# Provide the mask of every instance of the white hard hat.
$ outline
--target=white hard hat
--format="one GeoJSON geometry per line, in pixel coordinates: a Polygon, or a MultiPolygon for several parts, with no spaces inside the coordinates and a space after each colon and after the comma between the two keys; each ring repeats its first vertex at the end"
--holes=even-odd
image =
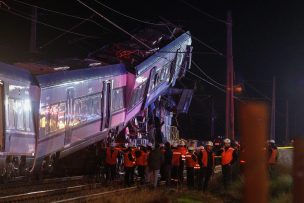
{"type": "Polygon", "coordinates": [[[178,145],[175,141],[173,144],[173,147],[178,147],[178,145]]]}
{"type": "Polygon", "coordinates": [[[160,142],[159,147],[164,147],[164,145],[165,144],[161,143],[160,142]]]}
{"type": "Polygon", "coordinates": [[[199,146],[200,151],[201,150],[204,150],[204,146],[199,146]]]}
{"type": "Polygon", "coordinates": [[[151,147],[154,145],[152,143],[148,143],[148,146],[151,147]]]}
{"type": "Polygon", "coordinates": [[[213,146],[213,142],[211,141],[207,141],[206,146],[213,146]]]}
{"type": "Polygon", "coordinates": [[[226,138],[226,140],[225,138],[223,142],[226,144],[230,144],[231,142],[232,141],[228,138],[226,138]]]}
{"type": "Polygon", "coordinates": [[[188,148],[188,150],[193,151],[194,150],[194,146],[193,148],[192,146],[188,148]]]}
{"type": "Polygon", "coordinates": [[[181,140],[180,145],[185,145],[185,143],[186,142],[182,141],[181,140]]]}
{"type": "Polygon", "coordinates": [[[130,144],[126,143],[124,145],[125,147],[129,147],[127,146],[130,144]]]}
{"type": "Polygon", "coordinates": [[[269,143],[275,144],[275,140],[271,139],[270,141],[269,139],[269,143]]]}

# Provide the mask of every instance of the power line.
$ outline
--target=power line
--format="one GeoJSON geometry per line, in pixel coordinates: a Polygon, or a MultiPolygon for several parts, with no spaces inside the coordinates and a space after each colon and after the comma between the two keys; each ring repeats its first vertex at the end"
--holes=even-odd
{"type": "MultiPolygon", "coordinates": [[[[189,34],[194,40],[195,40],[202,45],[206,47],[214,52],[219,55],[224,57],[226,56],[215,48],[209,45],[193,35],[193,34],[190,35],[189,33],[188,36],[189,34]]],[[[170,25],[174,27],[178,27],[163,17],[162,16],[158,16],[161,17],[159,18],[166,22],[170,25]]],[[[186,31],[184,30],[182,29],[182,31],[186,31]]]]}
{"type": "Polygon", "coordinates": [[[267,96],[260,91],[252,85],[249,83],[245,81],[245,82],[247,85],[249,87],[256,92],[268,100],[271,101],[272,99],[267,96]]]}
{"type": "Polygon", "coordinates": [[[212,19],[222,23],[227,24],[227,23],[226,21],[212,15],[206,12],[199,9],[191,4],[184,0],[180,0],[181,2],[185,4],[191,8],[204,15],[212,19]]]}
{"type": "Polygon", "coordinates": [[[112,8],[108,6],[103,3],[100,2],[96,0],[94,0],[95,2],[104,7],[120,15],[135,21],[146,24],[160,26],[165,26],[168,24],[158,23],[154,23],[143,20],[127,15],[112,8]]]}
{"type": "MultiPolygon", "coordinates": [[[[63,36],[67,34],[67,31],[64,32],[56,37],[50,40],[38,48],[42,49],[47,46],[49,45],[63,36]]],[[[93,17],[94,17],[94,14],[92,15],[88,18],[84,20],[78,24],[70,28],[69,31],[71,31],[76,28],[78,27],[93,17]]]]}
{"type": "MultiPolygon", "coordinates": [[[[100,38],[96,36],[92,36],[76,32],[71,31],[61,28],[48,24],[38,20],[35,20],[36,23],[43,25],[47,27],[53,28],[53,29],[72,34],[84,37],[95,39],[99,39],[100,38]]],[[[17,16],[28,20],[31,21],[33,20],[31,18],[18,13],[10,10],[0,8],[0,10],[4,11],[17,16]]]]}
{"type": "Polygon", "coordinates": [[[145,47],[149,49],[153,49],[146,44],[127,31],[115,23],[98,12],[84,3],[80,0],[75,0],[77,1],[84,6],[90,10],[95,13],[108,22],[123,32],[128,35],[139,43],[143,45],[145,47]]]}
{"type": "MultiPolygon", "coordinates": [[[[20,4],[21,4],[25,5],[29,7],[35,7],[40,9],[46,11],[60,15],[68,17],[82,20],[86,20],[86,18],[82,17],[69,14],[61,12],[54,10],[49,9],[42,7],[27,3],[22,1],[16,0],[11,0],[20,4]]],[[[88,21],[95,24],[96,25],[105,30],[109,32],[113,32],[111,30],[107,28],[102,25],[91,19],[88,20],[88,21]]]]}
{"type": "Polygon", "coordinates": [[[224,85],[218,82],[211,77],[205,72],[204,72],[200,66],[193,60],[192,59],[192,63],[197,69],[201,70],[199,71],[201,72],[209,79],[218,85],[224,87],[226,87],[226,85],[224,85]]]}

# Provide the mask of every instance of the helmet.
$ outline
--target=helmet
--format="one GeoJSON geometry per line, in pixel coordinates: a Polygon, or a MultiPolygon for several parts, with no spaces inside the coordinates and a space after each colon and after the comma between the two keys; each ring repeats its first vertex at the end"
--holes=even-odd
{"type": "Polygon", "coordinates": [[[188,148],[189,151],[193,151],[194,150],[194,146],[193,148],[192,146],[188,148]]]}
{"type": "Polygon", "coordinates": [[[129,145],[129,143],[125,143],[124,146],[127,148],[129,145]]]}
{"type": "MultiPolygon", "coordinates": [[[[206,146],[213,146],[213,142],[211,141],[207,141],[206,146]]],[[[224,140],[224,142],[225,142],[225,141],[224,140]]]]}
{"type": "Polygon", "coordinates": [[[268,141],[270,142],[268,143],[275,144],[275,140],[272,139],[268,141]]]}
{"type": "Polygon", "coordinates": [[[111,143],[111,147],[116,147],[116,143],[111,143]]]}
{"type": "Polygon", "coordinates": [[[165,144],[161,143],[160,142],[159,147],[164,147],[164,145],[165,144]]]}
{"type": "Polygon", "coordinates": [[[231,142],[232,141],[228,138],[227,138],[222,141],[226,144],[230,144],[231,142]]]}
{"type": "Polygon", "coordinates": [[[201,150],[204,150],[204,146],[199,146],[200,151],[201,150]]]}
{"type": "Polygon", "coordinates": [[[152,147],[154,145],[152,143],[148,143],[148,147],[152,147]]]}
{"type": "Polygon", "coordinates": [[[173,147],[178,147],[178,145],[175,141],[173,144],[173,147]]]}
{"type": "Polygon", "coordinates": [[[181,140],[180,145],[185,145],[185,143],[186,142],[182,141],[181,140]]]}

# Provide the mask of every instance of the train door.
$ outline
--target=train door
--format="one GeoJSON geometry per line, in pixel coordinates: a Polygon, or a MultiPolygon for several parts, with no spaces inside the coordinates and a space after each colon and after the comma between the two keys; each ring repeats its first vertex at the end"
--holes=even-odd
{"type": "Polygon", "coordinates": [[[101,100],[101,121],[101,131],[105,129],[110,127],[111,113],[111,109],[112,105],[111,104],[112,86],[112,82],[111,80],[109,81],[103,81],[103,88],[101,100]]]}
{"type": "Polygon", "coordinates": [[[70,88],[68,89],[67,90],[67,103],[66,123],[65,136],[64,145],[70,144],[71,140],[72,133],[72,129],[74,122],[74,117],[73,104],[75,95],[74,88],[70,88]]]}
{"type": "Polygon", "coordinates": [[[4,85],[2,81],[0,79],[0,151],[3,151],[4,149],[4,98],[5,100],[4,93],[4,85]]]}

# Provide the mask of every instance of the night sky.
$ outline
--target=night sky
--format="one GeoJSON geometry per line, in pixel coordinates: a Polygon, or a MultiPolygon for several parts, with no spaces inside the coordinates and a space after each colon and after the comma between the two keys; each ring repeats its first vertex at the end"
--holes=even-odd
{"type": "MultiPolygon", "coordinates": [[[[185,30],[190,30],[193,35],[222,53],[226,53],[226,28],[225,24],[203,14],[205,12],[219,19],[225,20],[229,9],[232,11],[233,23],[233,46],[236,82],[244,85],[245,91],[241,97],[262,98],[271,97],[272,77],[276,75],[277,83],[277,136],[283,138],[285,131],[285,108],[286,100],[289,100],[290,108],[290,135],[296,135],[296,127],[301,121],[301,113],[303,97],[302,88],[304,84],[303,76],[304,52],[304,15],[301,3],[281,1],[231,1],[215,0],[211,1],[193,0],[184,0],[203,12],[200,13],[179,0],[147,1],[108,1],[101,1],[108,6],[125,14],[143,20],[151,22],[159,22],[161,16],[178,25],[182,25],[185,30]]],[[[80,4],[76,0],[54,1],[49,0],[41,1],[22,1],[27,3],[92,20],[98,23],[86,22],[72,31],[94,38],[82,37],[72,34],[67,34],[52,42],[50,41],[64,32],[38,24],[37,31],[37,47],[42,47],[35,57],[29,54],[30,20],[16,16],[16,13],[30,19],[31,7],[14,0],[3,0],[10,8],[8,13],[6,6],[2,4],[0,12],[0,61],[11,63],[36,59],[48,59],[77,56],[84,57],[89,53],[106,44],[117,41],[128,39],[129,37],[102,19],[80,4]]],[[[210,135],[210,111],[211,97],[215,98],[216,124],[216,135],[224,136],[224,124],[225,94],[195,77],[188,75],[179,85],[184,85],[192,89],[196,83],[197,91],[189,115],[184,118],[187,123],[188,137],[208,139],[210,135]]],[[[223,85],[226,77],[226,58],[215,53],[193,40],[194,51],[193,58],[208,75],[223,85]]],[[[125,29],[133,33],[147,25],[121,16],[98,4],[93,0],[84,2],[125,29]]],[[[68,29],[84,21],[38,9],[38,20],[47,24],[64,29],[68,29]]],[[[192,66],[192,71],[202,77],[207,78],[198,70],[192,66]]]]}

